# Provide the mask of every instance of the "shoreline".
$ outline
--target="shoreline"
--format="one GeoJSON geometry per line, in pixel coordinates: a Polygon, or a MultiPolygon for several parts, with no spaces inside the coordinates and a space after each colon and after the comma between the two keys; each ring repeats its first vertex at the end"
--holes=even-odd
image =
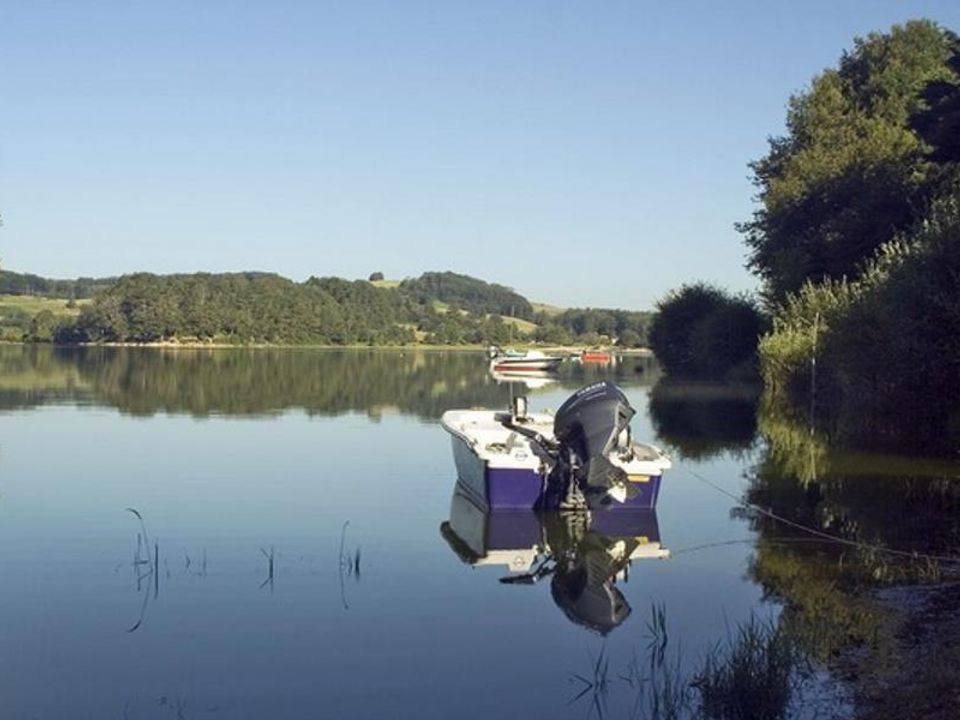
{"type": "MultiPolygon", "coordinates": [[[[46,346],[58,348],[93,348],[98,347],[160,349],[235,349],[239,350],[262,349],[356,350],[399,351],[418,350],[468,352],[486,352],[489,346],[485,345],[445,345],[423,344],[396,345],[338,344],[238,343],[208,342],[196,341],[122,342],[82,343],[71,344],[39,343],[20,341],[1,341],[1,345],[22,346],[46,346]]],[[[559,353],[572,355],[582,353],[586,349],[579,346],[541,346],[526,344],[515,344],[510,347],[527,350],[534,349],[549,353],[559,353]]],[[[596,350],[614,355],[637,357],[653,357],[653,351],[648,348],[627,348],[619,349],[612,346],[596,350]]]]}
{"type": "Polygon", "coordinates": [[[854,699],[854,720],[885,720],[889,718],[921,717],[927,720],[951,720],[957,716],[957,708],[960,704],[960,574],[952,572],[938,583],[897,586],[872,591],[869,595],[886,616],[880,634],[891,639],[888,647],[854,645],[840,650],[827,666],[829,673],[849,690],[854,699]]]}

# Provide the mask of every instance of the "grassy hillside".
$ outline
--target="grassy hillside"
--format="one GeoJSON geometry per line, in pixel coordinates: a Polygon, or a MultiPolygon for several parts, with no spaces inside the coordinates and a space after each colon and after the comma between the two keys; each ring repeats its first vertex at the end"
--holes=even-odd
{"type": "Polygon", "coordinates": [[[513,325],[518,332],[524,335],[530,335],[539,327],[536,323],[519,318],[503,317],[504,322],[509,325],[513,325]]]}
{"type": "Polygon", "coordinates": [[[90,300],[81,300],[71,303],[72,307],[68,307],[68,303],[65,299],[25,295],[0,294],[0,341],[20,341],[30,330],[35,317],[45,311],[51,313],[55,322],[67,318],[74,318],[78,316],[83,305],[89,304],[90,300]]]}
{"type": "Polygon", "coordinates": [[[89,303],[87,299],[74,301],[74,307],[67,307],[68,301],[58,298],[53,298],[25,295],[0,294],[0,318],[12,313],[20,312],[27,313],[32,317],[42,311],[48,310],[56,316],[65,316],[70,317],[78,315],[82,306],[89,303]]]}
{"type": "Polygon", "coordinates": [[[565,308],[560,308],[560,307],[544,303],[540,303],[531,301],[531,305],[535,314],[543,314],[549,317],[555,317],[561,315],[565,312],[565,308]]]}
{"type": "Polygon", "coordinates": [[[377,280],[369,281],[371,285],[378,288],[385,289],[393,289],[399,286],[401,281],[395,280],[383,279],[385,280],[377,280]]]}

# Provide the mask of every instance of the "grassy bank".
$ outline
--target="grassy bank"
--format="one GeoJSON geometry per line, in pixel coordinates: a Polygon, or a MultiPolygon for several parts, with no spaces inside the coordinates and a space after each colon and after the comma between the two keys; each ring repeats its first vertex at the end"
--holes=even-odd
{"type": "Polygon", "coordinates": [[[84,305],[89,303],[89,300],[72,301],[62,299],[28,295],[0,294],[0,341],[20,341],[31,331],[38,316],[46,318],[46,322],[53,323],[76,318],[84,305]]]}

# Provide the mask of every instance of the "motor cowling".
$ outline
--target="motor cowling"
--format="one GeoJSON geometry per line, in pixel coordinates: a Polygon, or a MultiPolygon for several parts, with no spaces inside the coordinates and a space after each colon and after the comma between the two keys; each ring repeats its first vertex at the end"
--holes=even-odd
{"type": "Polygon", "coordinates": [[[581,388],[561,406],[555,417],[554,434],[557,444],[556,461],[547,480],[543,506],[565,509],[578,509],[590,506],[592,496],[602,497],[613,488],[620,487],[624,493],[630,490],[625,471],[611,463],[610,456],[628,434],[629,423],[635,412],[620,389],[607,380],[581,388]]]}
{"type": "Polygon", "coordinates": [[[583,463],[606,456],[615,448],[622,431],[626,430],[635,412],[623,392],[610,381],[602,381],[582,388],[564,402],[556,414],[554,422],[554,435],[559,444],[574,451],[583,463]]]}

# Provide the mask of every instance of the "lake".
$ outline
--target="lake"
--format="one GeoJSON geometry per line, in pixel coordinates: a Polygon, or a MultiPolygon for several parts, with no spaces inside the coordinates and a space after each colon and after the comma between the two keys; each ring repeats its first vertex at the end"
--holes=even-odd
{"type": "MultiPolygon", "coordinates": [[[[9,718],[347,718],[642,717],[647,706],[640,677],[665,629],[652,618],[661,612],[669,638],[666,657],[682,673],[694,673],[706,652],[751,617],[793,625],[815,657],[832,652],[831,638],[870,633],[870,614],[852,603],[850,592],[869,581],[899,582],[938,572],[933,561],[901,563],[882,554],[883,547],[931,553],[958,546],[960,506],[950,463],[834,453],[809,429],[763,410],[749,389],[670,384],[649,359],[630,357],[611,367],[566,363],[557,381],[534,387],[493,380],[482,353],[289,349],[177,350],[3,346],[0,354],[0,713],[9,718]],[[614,620],[599,628],[550,576],[527,583],[500,582],[544,536],[563,537],[587,553],[583,532],[520,518],[506,529],[519,545],[501,564],[485,561],[460,541],[468,531],[450,526],[456,476],[449,437],[438,424],[443,410],[459,407],[506,407],[513,394],[528,394],[531,410],[555,409],[577,388],[602,377],[616,381],[637,411],[632,434],[665,447],[675,462],[665,476],[655,515],[611,537],[587,528],[593,547],[610,548],[623,538],[670,551],[669,559],[637,558],[598,588],[621,605],[614,620]],[[849,544],[830,542],[739,506],[741,498],[849,544]]],[[[475,536],[492,542],[497,518],[479,516],[475,536]]]]}

